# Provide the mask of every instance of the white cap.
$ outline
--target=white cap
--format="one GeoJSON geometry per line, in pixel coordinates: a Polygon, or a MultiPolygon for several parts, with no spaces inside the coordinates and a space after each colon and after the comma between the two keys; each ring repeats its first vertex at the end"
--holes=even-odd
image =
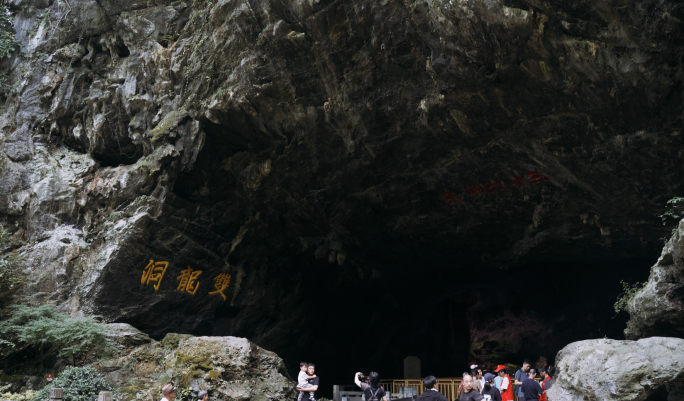
{"type": "Polygon", "coordinates": [[[475,364],[474,364],[470,366],[470,369],[475,369],[479,366],[475,364]]]}

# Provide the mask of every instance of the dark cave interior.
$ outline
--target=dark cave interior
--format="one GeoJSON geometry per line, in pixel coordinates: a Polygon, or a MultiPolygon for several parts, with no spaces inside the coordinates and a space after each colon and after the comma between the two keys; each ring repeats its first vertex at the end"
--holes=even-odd
{"type": "MultiPolygon", "coordinates": [[[[623,330],[629,317],[623,312],[616,314],[613,308],[616,298],[622,291],[621,280],[633,283],[646,281],[654,258],[586,263],[562,262],[520,266],[513,269],[469,272],[458,270],[433,276],[428,265],[405,274],[379,277],[368,281],[351,290],[342,290],[338,284],[343,268],[313,269],[304,273],[302,287],[306,289],[302,299],[306,306],[298,331],[291,334],[290,344],[281,349],[274,349],[285,361],[292,377],[296,376],[300,360],[316,363],[317,373],[325,384],[322,395],[331,390],[331,384],[351,384],[354,372],[376,370],[386,379],[403,379],[403,359],[408,356],[420,357],[422,375],[432,374],[438,377],[460,376],[467,369],[471,359],[469,354],[472,337],[495,347],[498,342],[510,341],[519,345],[519,349],[501,354],[497,362],[519,364],[526,358],[536,361],[543,356],[552,362],[557,352],[570,342],[598,338],[624,339],[623,330]],[[508,319],[492,324],[496,319],[505,315],[508,319]]],[[[217,311],[213,335],[223,335],[235,311],[228,309],[217,311]]]]}
{"type": "MultiPolygon", "coordinates": [[[[332,397],[332,384],[351,384],[353,372],[376,370],[385,378],[403,378],[403,360],[408,356],[420,357],[423,375],[432,374],[438,377],[458,377],[471,363],[471,343],[482,348],[498,349],[494,362],[520,364],[525,358],[537,361],[540,356],[552,361],[559,350],[573,341],[598,338],[624,339],[623,330],[628,319],[626,312],[616,314],[613,306],[622,289],[621,281],[633,283],[646,281],[660,249],[645,246],[629,254],[627,238],[618,249],[579,242],[548,244],[528,258],[509,264],[490,261],[486,249],[508,241],[494,218],[470,232],[459,245],[451,246],[437,233],[416,233],[416,237],[384,231],[383,223],[395,211],[379,210],[361,201],[351,205],[346,227],[364,240],[360,243],[345,244],[357,258],[343,266],[302,252],[299,240],[320,229],[303,213],[293,213],[287,202],[274,202],[268,190],[257,199],[240,198],[240,183],[234,177],[250,173],[247,149],[261,146],[243,139],[250,136],[237,129],[228,133],[207,122],[207,142],[193,170],[182,174],[176,181],[166,224],[186,227],[183,216],[200,215],[204,225],[184,232],[241,269],[249,279],[242,285],[251,289],[231,302],[215,305],[213,317],[189,331],[194,334],[245,337],[283,357],[291,376],[296,378],[299,361],[314,362],[323,384],[321,396],[332,397]],[[237,221],[251,218],[243,215],[245,202],[262,217],[263,226],[250,226],[250,233],[261,240],[228,253],[225,239],[240,229],[237,221]],[[272,227],[288,227],[289,233],[280,232],[272,227]]],[[[132,323],[159,339],[165,334],[137,321],[132,323]]],[[[304,183],[280,179],[293,193],[304,183]]]]}

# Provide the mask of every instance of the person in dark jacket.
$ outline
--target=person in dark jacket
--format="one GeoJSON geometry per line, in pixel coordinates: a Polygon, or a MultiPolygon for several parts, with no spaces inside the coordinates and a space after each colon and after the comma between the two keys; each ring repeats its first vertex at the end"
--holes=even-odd
{"type": "Polygon", "coordinates": [[[435,388],[437,380],[434,376],[427,376],[423,381],[426,390],[421,395],[417,397],[415,401],[448,401],[446,397],[442,394],[435,388]]]}
{"type": "Polygon", "coordinates": [[[495,379],[495,375],[491,373],[486,373],[484,376],[484,384],[482,392],[483,397],[484,397],[483,401],[501,401],[501,394],[500,392],[493,383],[495,379]]]}
{"type": "Polygon", "coordinates": [[[524,396],[524,401],[538,401],[540,396],[544,391],[539,384],[535,379],[536,375],[536,369],[529,369],[528,378],[524,379],[522,383],[521,390],[524,396]]]}
{"type": "Polygon", "coordinates": [[[462,379],[463,386],[463,390],[460,395],[459,401],[479,401],[484,399],[483,395],[473,387],[474,385],[473,377],[469,374],[465,374],[462,379]]]}
{"type": "Polygon", "coordinates": [[[384,401],[388,401],[384,388],[380,384],[380,375],[376,372],[373,371],[369,373],[369,379],[368,383],[361,382],[359,378],[362,374],[361,372],[357,372],[354,379],[357,386],[359,386],[363,390],[364,394],[365,400],[370,400],[373,398],[384,401]]]}

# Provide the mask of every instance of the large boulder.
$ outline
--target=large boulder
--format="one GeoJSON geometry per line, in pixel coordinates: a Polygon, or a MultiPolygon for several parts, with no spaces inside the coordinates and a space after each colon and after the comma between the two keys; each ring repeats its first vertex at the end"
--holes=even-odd
{"type": "Polygon", "coordinates": [[[642,401],[646,400],[675,401],[684,399],[684,395],[680,381],[684,376],[684,339],[653,337],[636,341],[622,341],[605,339],[581,341],[570,344],[560,351],[556,359],[557,373],[556,382],[547,394],[550,401],[642,401]]]}
{"type": "Polygon", "coordinates": [[[244,338],[230,337],[197,337],[179,334],[169,334],[161,341],[140,345],[132,351],[125,351],[116,357],[96,365],[113,388],[117,399],[124,401],[135,399],[143,396],[147,399],[161,399],[160,390],[165,383],[172,382],[179,388],[176,395],[184,399],[194,398],[201,389],[208,391],[212,400],[282,400],[295,398],[295,384],[287,374],[283,361],[279,356],[256,345],[244,338]]]}
{"type": "Polygon", "coordinates": [[[630,315],[630,320],[625,331],[625,336],[629,339],[636,339],[655,335],[684,337],[684,271],[684,220],[682,220],[663,249],[660,257],[657,262],[652,268],[648,283],[628,302],[628,311],[630,315]]]}

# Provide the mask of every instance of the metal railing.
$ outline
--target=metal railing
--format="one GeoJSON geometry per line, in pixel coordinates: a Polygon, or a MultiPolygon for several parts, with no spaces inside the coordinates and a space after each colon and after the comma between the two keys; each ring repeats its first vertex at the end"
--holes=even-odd
{"type": "MultiPolygon", "coordinates": [[[[381,380],[381,384],[386,391],[392,393],[393,398],[396,398],[394,394],[406,394],[406,388],[415,388],[418,390],[414,394],[418,395],[422,394],[425,390],[422,379],[412,379],[410,380],[381,380]]],[[[437,390],[445,396],[449,401],[457,399],[458,388],[462,380],[461,376],[453,378],[437,378],[437,390]]],[[[514,397],[516,401],[518,400],[517,393],[514,397]]],[[[540,381],[540,379],[538,378],[534,380],[540,381]]]]}

